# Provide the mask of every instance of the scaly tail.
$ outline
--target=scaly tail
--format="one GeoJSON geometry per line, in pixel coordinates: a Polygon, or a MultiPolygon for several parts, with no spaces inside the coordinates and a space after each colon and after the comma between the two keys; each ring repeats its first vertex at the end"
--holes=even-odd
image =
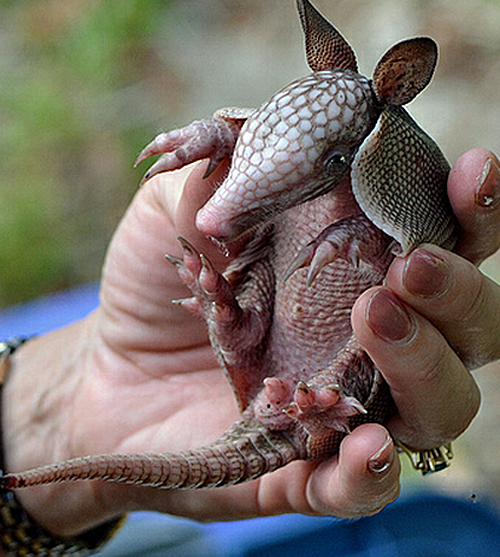
{"type": "Polygon", "coordinates": [[[303,457],[300,451],[284,433],[276,431],[270,431],[258,423],[238,422],[217,441],[204,447],[175,454],[109,454],[81,457],[17,473],[8,474],[0,478],[0,488],[15,489],[38,485],[80,480],[100,480],[169,489],[179,488],[188,489],[231,485],[254,479],[303,457]]]}

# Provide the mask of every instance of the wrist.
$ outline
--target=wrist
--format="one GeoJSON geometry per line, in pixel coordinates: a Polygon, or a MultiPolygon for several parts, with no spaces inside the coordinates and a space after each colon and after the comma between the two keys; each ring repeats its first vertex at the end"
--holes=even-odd
{"type": "MultiPolygon", "coordinates": [[[[2,395],[2,410],[3,438],[6,470],[20,470],[69,458],[74,456],[73,421],[72,411],[83,377],[83,369],[81,364],[88,341],[90,318],[60,330],[34,339],[18,350],[12,356],[2,395]]],[[[21,504],[35,521],[54,535],[69,536],[80,534],[118,515],[120,510],[111,507],[99,496],[100,490],[86,482],[17,491],[16,495],[21,504]]]]}
{"type": "Polygon", "coordinates": [[[77,360],[78,344],[84,324],[80,322],[65,328],[33,339],[18,349],[10,358],[9,367],[3,387],[2,402],[3,443],[5,455],[4,467],[8,470],[15,470],[45,463],[55,458],[66,457],[67,448],[68,404],[75,392],[74,384],[77,379],[77,369],[73,362],[77,360]]]}

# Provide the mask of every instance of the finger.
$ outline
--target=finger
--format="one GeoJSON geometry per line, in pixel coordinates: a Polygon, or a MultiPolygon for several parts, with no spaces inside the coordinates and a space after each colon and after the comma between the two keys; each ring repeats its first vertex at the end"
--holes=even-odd
{"type": "MultiPolygon", "coordinates": [[[[201,179],[207,162],[203,161],[177,171],[157,175],[140,188],[115,233],[106,258],[101,291],[101,311],[110,312],[111,319],[105,320],[107,334],[112,345],[149,351],[157,356],[155,364],[164,370],[165,364],[160,361],[163,351],[203,345],[207,343],[206,328],[202,322],[191,317],[186,310],[168,302],[189,296],[190,292],[179,277],[177,267],[166,262],[164,257],[165,253],[182,256],[182,251],[176,237],[180,232],[174,228],[177,212],[184,202],[183,197],[186,187],[198,186],[198,192],[214,187],[213,182],[201,179]],[[165,335],[165,326],[170,326],[170,335],[165,335]]],[[[211,250],[217,251],[215,247],[207,241],[211,250]]]]}
{"type": "Polygon", "coordinates": [[[500,166],[497,157],[487,149],[477,148],[466,153],[459,158],[450,173],[448,184],[448,193],[451,205],[460,225],[462,231],[455,250],[473,262],[477,264],[498,250],[500,246],[500,166]]]}
{"type": "Polygon", "coordinates": [[[381,425],[368,424],[359,427],[344,439],[341,445],[338,460],[334,459],[321,463],[311,475],[308,483],[306,495],[313,512],[347,518],[371,515],[379,511],[398,496],[400,487],[399,480],[400,466],[391,437],[381,425]]]}
{"type": "Polygon", "coordinates": [[[479,391],[473,379],[458,357],[437,329],[417,312],[402,303],[390,289],[384,286],[371,288],[360,297],[353,308],[352,317],[354,330],[359,340],[386,379],[399,412],[388,424],[391,432],[404,443],[417,449],[433,448],[453,440],[466,429],[478,410],[480,399],[479,391]]]}
{"type": "Polygon", "coordinates": [[[397,295],[400,299],[407,303],[433,323],[445,337],[450,345],[470,370],[500,358],[500,346],[498,330],[500,332],[500,287],[480,272],[473,264],[459,256],[435,246],[426,245],[415,250],[406,258],[396,258],[388,272],[386,283],[397,295]]]}

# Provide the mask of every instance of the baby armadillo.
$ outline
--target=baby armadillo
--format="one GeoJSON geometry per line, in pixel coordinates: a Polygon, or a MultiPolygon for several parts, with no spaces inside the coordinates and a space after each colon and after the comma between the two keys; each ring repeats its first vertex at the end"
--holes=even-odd
{"type": "Polygon", "coordinates": [[[158,135],[140,154],[137,163],[156,153],[164,153],[145,176],[145,181],[157,173],[176,169],[199,159],[209,158],[208,176],[224,158],[232,159],[228,175],[196,217],[197,228],[222,247],[239,238],[242,248],[223,274],[215,270],[210,261],[185,239],[180,239],[184,258],[168,257],[194,295],[180,304],[205,318],[210,340],[234,390],[243,417],[218,440],[201,448],[174,454],[114,454],[83,457],[2,477],[2,486],[14,488],[59,481],[93,479],[170,488],[191,488],[224,486],[254,479],[298,459],[319,460],[335,454],[344,435],[363,422],[384,422],[395,410],[387,385],[351,330],[350,311],[358,296],[369,287],[382,283],[394,254],[406,254],[423,241],[453,248],[458,229],[445,192],[449,166],[438,147],[402,108],[430,82],[436,64],[437,47],[431,38],[415,38],[397,43],[379,60],[371,80],[358,74],[355,54],[337,30],[306,0],[296,0],[306,43],[306,58],[313,73],[286,86],[256,110],[222,109],[210,119],[197,121],[181,129],[158,135]]]}

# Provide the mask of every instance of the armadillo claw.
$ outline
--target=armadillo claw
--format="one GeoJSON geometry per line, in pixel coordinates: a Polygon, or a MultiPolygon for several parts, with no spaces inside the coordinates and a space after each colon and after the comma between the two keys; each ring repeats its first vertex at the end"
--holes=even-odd
{"type": "Polygon", "coordinates": [[[287,415],[286,408],[290,405],[293,395],[293,385],[290,380],[274,377],[268,377],[263,380],[264,386],[255,399],[253,406],[254,414],[261,424],[272,426],[275,429],[285,428],[293,422],[292,416],[287,415]]]}
{"type": "MultiPolygon", "coordinates": [[[[309,267],[306,283],[307,288],[311,286],[322,269],[328,264],[335,260],[339,255],[339,247],[329,240],[320,243],[316,248],[313,258],[309,267]]],[[[352,265],[356,266],[355,261],[352,265]]]]}
{"type": "Polygon", "coordinates": [[[151,155],[162,154],[164,155],[149,169],[141,180],[141,185],[158,173],[179,169],[197,160],[208,158],[210,161],[205,176],[206,177],[214,170],[223,159],[231,156],[242,125],[241,121],[234,121],[217,117],[209,119],[194,121],[188,126],[158,135],[141,151],[134,164],[135,167],[151,155]]]}
{"type": "MultiPolygon", "coordinates": [[[[215,308],[218,314],[232,314],[232,310],[237,310],[237,303],[231,287],[223,275],[216,270],[208,258],[203,254],[197,251],[195,247],[183,237],[177,237],[183,252],[183,259],[168,255],[167,259],[176,267],[180,278],[192,292],[197,300],[204,308],[205,318],[209,317],[208,313],[212,312],[215,308]]],[[[180,305],[186,305],[183,301],[180,305]]]]}
{"type": "Polygon", "coordinates": [[[282,279],[284,284],[298,269],[303,268],[310,264],[313,258],[315,249],[314,246],[314,241],[313,241],[300,250],[291,263],[287,269],[282,279]]]}
{"type": "Polygon", "coordinates": [[[264,318],[254,311],[243,309],[238,302],[233,288],[223,274],[216,270],[208,257],[200,252],[189,242],[184,238],[178,237],[183,253],[183,258],[168,256],[168,260],[176,267],[178,275],[185,285],[191,290],[193,297],[173,302],[203,316],[206,321],[213,339],[219,345],[221,352],[231,358],[230,354],[237,353],[260,342],[264,329],[260,321],[264,318]]]}
{"type": "Polygon", "coordinates": [[[307,286],[310,286],[323,268],[340,257],[347,259],[355,266],[357,266],[356,249],[358,242],[349,224],[355,217],[349,217],[333,224],[324,229],[320,234],[299,251],[285,273],[284,280],[285,282],[297,269],[309,266],[307,277],[307,286]]]}
{"type": "MultiPolygon", "coordinates": [[[[384,272],[394,253],[388,248],[389,239],[380,241],[381,235],[374,232],[374,227],[362,214],[345,218],[332,224],[324,229],[320,234],[300,250],[285,272],[283,280],[285,281],[298,269],[309,266],[305,285],[310,287],[322,269],[339,258],[346,260],[354,268],[365,274],[376,275],[384,272]]],[[[391,249],[394,243],[390,243],[391,249]]]]}
{"type": "Polygon", "coordinates": [[[203,316],[203,310],[202,305],[199,300],[195,297],[190,297],[188,298],[180,299],[176,299],[172,300],[172,304],[179,306],[193,313],[198,315],[203,316]]]}
{"type": "Polygon", "coordinates": [[[167,253],[165,255],[165,259],[170,263],[175,266],[178,267],[183,264],[183,260],[177,257],[167,253]]]}
{"type": "Polygon", "coordinates": [[[265,390],[269,404],[276,406],[282,406],[285,401],[291,397],[292,391],[288,382],[280,378],[274,377],[266,377],[263,382],[265,387],[265,390]]]}
{"type": "Polygon", "coordinates": [[[335,431],[346,433],[350,432],[349,419],[358,414],[365,414],[366,410],[360,402],[354,397],[343,395],[338,385],[334,384],[321,387],[314,387],[301,381],[297,385],[294,395],[294,399],[284,410],[288,416],[300,422],[311,437],[321,437],[335,431]]]}

